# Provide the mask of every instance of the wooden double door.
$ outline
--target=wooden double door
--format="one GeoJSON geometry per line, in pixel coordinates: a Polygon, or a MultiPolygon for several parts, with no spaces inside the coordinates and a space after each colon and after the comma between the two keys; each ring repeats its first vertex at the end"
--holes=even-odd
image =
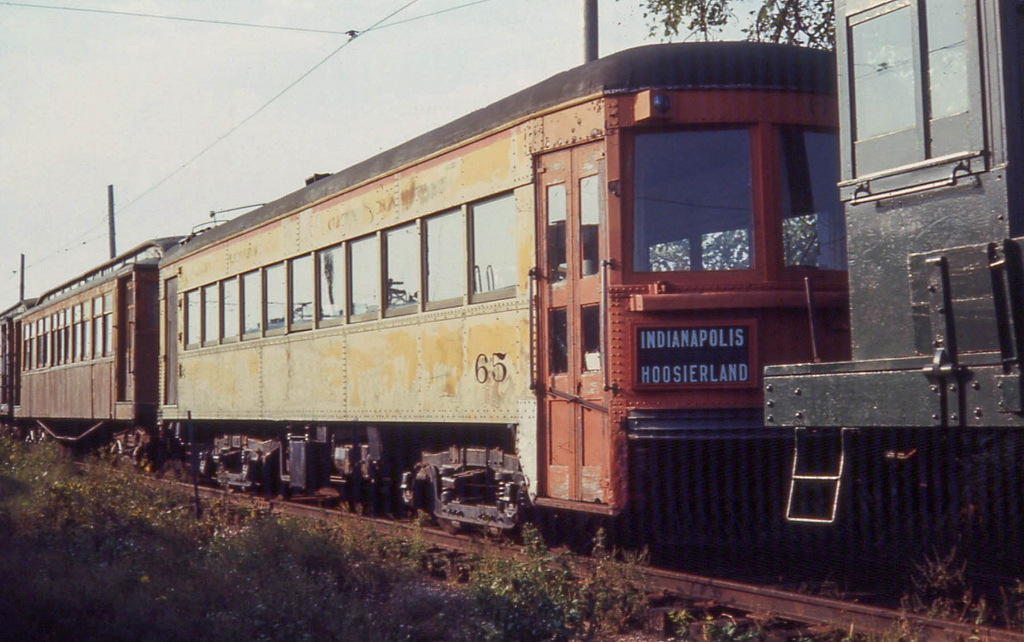
{"type": "Polygon", "coordinates": [[[538,157],[538,228],[540,273],[538,281],[539,370],[542,399],[541,407],[545,454],[542,494],[557,500],[603,502],[608,500],[608,429],[605,402],[605,360],[603,355],[602,286],[603,257],[607,256],[605,233],[606,205],[603,145],[591,144],[538,157]]]}

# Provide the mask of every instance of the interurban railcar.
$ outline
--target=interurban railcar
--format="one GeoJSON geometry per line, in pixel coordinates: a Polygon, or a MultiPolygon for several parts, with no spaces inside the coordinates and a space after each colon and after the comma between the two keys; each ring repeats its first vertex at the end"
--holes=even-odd
{"type": "Polygon", "coordinates": [[[939,550],[956,547],[979,565],[998,560],[1018,574],[1024,558],[1022,500],[1024,313],[1024,269],[1021,238],[1024,233],[1024,63],[1024,19],[1019,2],[1009,0],[929,1],[848,0],[837,3],[840,114],[842,137],[842,197],[845,203],[850,259],[852,361],[767,368],[765,412],[769,425],[796,427],[798,443],[789,511],[792,520],[853,523],[870,540],[906,552],[910,546],[939,550]]]}
{"type": "MultiPolygon", "coordinates": [[[[768,364],[848,356],[844,225],[835,185],[838,170],[833,67],[825,52],[756,43],[663,44],[626,51],[570,70],[344,171],[312,177],[306,187],[169,249],[160,266],[162,427],[184,444],[191,425],[202,472],[238,488],[274,486],[307,493],[332,486],[355,502],[400,490],[404,501],[432,512],[446,523],[511,528],[525,505],[612,515],[656,505],[655,536],[679,534],[686,496],[714,493],[719,481],[748,484],[750,470],[780,487],[786,472],[775,464],[785,431],[762,429],[761,369],[768,364]],[[733,473],[694,475],[689,462],[733,473]]],[[[779,514],[778,494],[757,489],[741,495],[764,518],[779,514]]]]}
{"type": "Polygon", "coordinates": [[[58,439],[77,442],[89,436],[108,437],[115,431],[135,429],[151,432],[157,420],[158,309],[157,265],[165,250],[177,243],[177,237],[145,243],[19,306],[11,335],[18,343],[14,352],[20,356],[20,392],[12,407],[14,419],[27,429],[43,431],[58,439]]]}

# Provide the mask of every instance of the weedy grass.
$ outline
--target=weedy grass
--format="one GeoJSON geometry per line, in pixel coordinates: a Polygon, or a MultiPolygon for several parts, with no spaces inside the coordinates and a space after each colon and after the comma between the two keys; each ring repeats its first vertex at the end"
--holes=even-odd
{"type": "Polygon", "coordinates": [[[438,573],[446,562],[419,537],[380,536],[357,526],[286,518],[224,502],[205,500],[198,520],[190,498],[141,481],[133,466],[79,468],[54,444],[27,445],[0,437],[0,623],[0,640],[413,640],[598,640],[640,625],[646,606],[639,558],[623,560],[598,541],[593,559],[584,560],[547,551],[535,529],[525,528],[526,552],[513,559],[466,558],[438,573]],[[442,573],[449,582],[435,580],[442,573]]]}
{"type": "Polygon", "coordinates": [[[480,638],[477,610],[467,596],[442,584],[425,582],[416,572],[417,547],[317,523],[270,516],[216,502],[205,502],[202,518],[196,519],[189,499],[133,480],[134,469],[99,467],[83,472],[75,468],[57,447],[45,444],[31,447],[0,438],[0,623],[0,639],[11,640],[354,640],[468,640],[480,638]]]}

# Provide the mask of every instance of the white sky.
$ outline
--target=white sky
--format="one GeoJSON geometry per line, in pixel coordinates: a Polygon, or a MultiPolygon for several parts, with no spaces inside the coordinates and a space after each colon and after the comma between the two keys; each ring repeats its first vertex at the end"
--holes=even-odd
{"type": "MultiPolygon", "coordinates": [[[[107,184],[114,184],[118,253],[151,238],[188,233],[193,226],[209,220],[209,211],[271,201],[304,186],[304,179],[316,172],[335,172],[582,62],[581,0],[492,0],[363,34],[190,165],[181,168],[349,39],[342,35],[263,29],[18,6],[0,0],[0,311],[17,301],[19,253],[27,254],[26,295],[32,297],[108,259],[107,184]]],[[[24,0],[32,4],[341,31],[366,29],[410,0],[24,0]]],[[[639,0],[600,0],[600,55],[653,42],[639,0]]],[[[390,20],[397,22],[468,4],[474,0],[420,0],[390,20]]]]}

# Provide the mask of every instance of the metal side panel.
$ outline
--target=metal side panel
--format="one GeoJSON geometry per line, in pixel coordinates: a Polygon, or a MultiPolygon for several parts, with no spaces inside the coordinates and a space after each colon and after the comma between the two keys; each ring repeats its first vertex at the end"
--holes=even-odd
{"type": "Polygon", "coordinates": [[[884,427],[941,425],[943,408],[941,389],[929,382],[919,369],[906,371],[868,372],[765,377],[765,421],[768,426],[791,427],[884,427]]]}

